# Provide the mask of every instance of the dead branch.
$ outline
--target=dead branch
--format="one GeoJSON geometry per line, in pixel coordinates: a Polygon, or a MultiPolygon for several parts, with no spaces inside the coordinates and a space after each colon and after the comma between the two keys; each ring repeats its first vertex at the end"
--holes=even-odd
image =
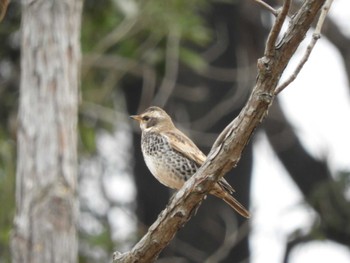
{"type": "Polygon", "coordinates": [[[271,6],[265,2],[261,0],[255,0],[256,3],[260,5],[264,8],[268,10],[270,12],[276,17],[278,16],[278,11],[271,6]]]}
{"type": "Polygon", "coordinates": [[[275,49],[276,41],[280,32],[282,28],[282,26],[288,14],[289,9],[291,0],[285,0],[283,6],[280,10],[276,11],[278,12],[274,25],[272,27],[268,36],[265,50],[264,55],[268,57],[273,56],[275,49]]]}
{"type": "Polygon", "coordinates": [[[197,172],[173,197],[165,209],[160,214],[158,218],[141,240],[129,251],[124,253],[114,252],[113,259],[117,262],[154,262],[159,254],[169,243],[176,233],[192,216],[199,204],[214,184],[232,168],[236,166],[245,147],[257,126],[263,121],[274,98],[274,93],[279,80],[290,59],[305,36],[312,23],[325,0],[306,0],[291,20],[288,28],[278,45],[275,43],[283,22],[287,14],[289,1],[285,1],[284,6],[278,16],[271,32],[265,54],[258,61],[258,74],[256,84],[247,103],[238,116],[222,132],[214,144],[204,164],[197,172]]]}
{"type": "Polygon", "coordinates": [[[279,94],[282,90],[286,88],[288,85],[294,81],[307,61],[316,43],[321,37],[321,30],[329,10],[332,4],[333,0],[327,0],[323,7],[311,40],[303,56],[298,65],[290,77],[278,87],[277,87],[275,91],[275,95],[279,94]]]}

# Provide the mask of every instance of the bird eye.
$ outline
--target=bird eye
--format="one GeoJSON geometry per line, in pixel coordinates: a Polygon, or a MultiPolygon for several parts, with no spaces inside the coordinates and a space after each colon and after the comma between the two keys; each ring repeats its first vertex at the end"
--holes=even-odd
{"type": "Polygon", "coordinates": [[[148,121],[150,118],[151,117],[145,116],[142,118],[144,121],[148,121]]]}

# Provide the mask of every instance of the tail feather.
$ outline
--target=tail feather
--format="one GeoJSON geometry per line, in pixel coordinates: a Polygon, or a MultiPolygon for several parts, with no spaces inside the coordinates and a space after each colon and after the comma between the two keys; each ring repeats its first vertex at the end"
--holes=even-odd
{"type": "Polygon", "coordinates": [[[250,218],[250,214],[248,210],[236,199],[233,196],[226,194],[222,199],[236,211],[241,215],[246,218],[250,218]]]}
{"type": "Polygon", "coordinates": [[[223,200],[229,205],[237,212],[241,215],[246,218],[250,218],[250,214],[248,210],[236,199],[230,194],[226,191],[224,191],[218,184],[218,187],[214,187],[214,189],[209,193],[223,200]]]}

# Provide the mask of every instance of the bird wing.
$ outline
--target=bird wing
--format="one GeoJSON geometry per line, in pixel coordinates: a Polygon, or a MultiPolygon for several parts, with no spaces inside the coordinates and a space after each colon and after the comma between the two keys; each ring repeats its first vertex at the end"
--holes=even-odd
{"type": "MultiPolygon", "coordinates": [[[[185,156],[187,158],[194,161],[195,162],[200,166],[204,163],[206,159],[206,155],[193,143],[194,142],[179,130],[174,130],[176,131],[170,131],[162,132],[164,136],[168,139],[168,141],[173,149],[174,149],[185,156]]],[[[222,189],[227,191],[232,194],[235,191],[229,183],[223,178],[221,178],[218,182],[219,185],[222,189]]]]}
{"type": "Polygon", "coordinates": [[[174,130],[176,131],[167,131],[163,132],[163,135],[168,138],[168,142],[170,143],[171,147],[189,159],[194,161],[195,162],[200,166],[203,164],[206,159],[206,157],[204,153],[193,143],[191,139],[190,139],[184,134],[180,131],[178,130],[174,130]]]}

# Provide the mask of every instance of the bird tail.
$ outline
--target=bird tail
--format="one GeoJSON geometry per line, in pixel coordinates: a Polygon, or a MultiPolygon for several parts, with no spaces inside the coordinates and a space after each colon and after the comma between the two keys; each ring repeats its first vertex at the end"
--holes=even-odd
{"type": "Polygon", "coordinates": [[[215,191],[215,190],[209,193],[212,194],[217,197],[223,200],[229,205],[237,212],[241,215],[246,218],[250,218],[250,214],[248,210],[236,199],[232,196],[232,195],[225,191],[215,191]]]}

